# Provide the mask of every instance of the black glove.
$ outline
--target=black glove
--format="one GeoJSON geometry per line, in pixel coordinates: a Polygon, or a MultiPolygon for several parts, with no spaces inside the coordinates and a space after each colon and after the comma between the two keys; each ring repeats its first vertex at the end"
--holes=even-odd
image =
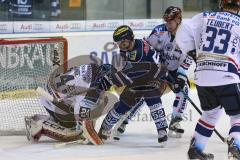
{"type": "Polygon", "coordinates": [[[184,87],[186,82],[187,82],[187,76],[183,74],[179,73],[177,73],[177,77],[174,83],[173,84],[173,92],[176,93],[181,92],[179,91],[183,90],[184,87]]]}
{"type": "Polygon", "coordinates": [[[112,82],[108,76],[103,76],[101,77],[96,80],[96,85],[97,89],[103,90],[106,91],[110,89],[113,84],[112,83],[112,82]]]}

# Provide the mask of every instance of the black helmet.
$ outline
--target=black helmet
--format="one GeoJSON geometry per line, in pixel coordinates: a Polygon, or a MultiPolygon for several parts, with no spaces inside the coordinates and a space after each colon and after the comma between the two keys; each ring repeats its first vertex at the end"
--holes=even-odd
{"type": "Polygon", "coordinates": [[[182,19],[182,12],[180,8],[178,7],[171,6],[167,8],[164,13],[163,17],[164,21],[168,22],[169,21],[174,20],[172,19],[179,18],[181,21],[182,19]]]}
{"type": "Polygon", "coordinates": [[[220,0],[220,6],[219,4],[220,8],[220,9],[227,8],[234,8],[239,10],[240,8],[240,0],[220,0]]]}
{"type": "Polygon", "coordinates": [[[127,25],[124,25],[120,26],[114,31],[113,36],[113,40],[116,42],[126,39],[133,41],[134,37],[132,29],[128,26],[127,25]]]}

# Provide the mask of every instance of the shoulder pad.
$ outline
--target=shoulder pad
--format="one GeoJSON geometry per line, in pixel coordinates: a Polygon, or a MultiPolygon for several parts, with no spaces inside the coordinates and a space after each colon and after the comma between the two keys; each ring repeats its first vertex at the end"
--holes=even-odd
{"type": "Polygon", "coordinates": [[[154,31],[155,33],[166,32],[167,30],[166,24],[162,24],[157,26],[154,28],[154,31]]]}

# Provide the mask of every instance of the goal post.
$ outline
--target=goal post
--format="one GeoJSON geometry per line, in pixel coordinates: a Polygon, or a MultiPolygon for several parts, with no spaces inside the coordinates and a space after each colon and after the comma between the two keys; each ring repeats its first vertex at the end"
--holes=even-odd
{"type": "Polygon", "coordinates": [[[36,91],[37,87],[44,87],[47,81],[49,76],[52,71],[60,66],[60,65],[65,67],[63,68],[67,68],[68,52],[68,44],[66,39],[62,37],[51,37],[47,38],[43,38],[5,39],[0,40],[0,135],[10,135],[25,134],[24,116],[31,116],[35,114],[47,114],[47,113],[39,101],[39,95],[36,91]]]}

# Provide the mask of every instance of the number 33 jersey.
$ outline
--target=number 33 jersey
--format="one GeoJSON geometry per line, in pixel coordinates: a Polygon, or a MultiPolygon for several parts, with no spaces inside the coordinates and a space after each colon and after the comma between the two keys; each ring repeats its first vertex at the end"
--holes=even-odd
{"type": "Polygon", "coordinates": [[[204,12],[195,16],[190,20],[188,20],[180,26],[177,32],[176,41],[183,53],[187,53],[192,50],[196,50],[196,58],[197,58],[195,74],[195,81],[197,85],[202,86],[216,86],[229,84],[236,83],[240,83],[239,74],[240,50],[240,19],[239,15],[228,12],[204,12]]]}

